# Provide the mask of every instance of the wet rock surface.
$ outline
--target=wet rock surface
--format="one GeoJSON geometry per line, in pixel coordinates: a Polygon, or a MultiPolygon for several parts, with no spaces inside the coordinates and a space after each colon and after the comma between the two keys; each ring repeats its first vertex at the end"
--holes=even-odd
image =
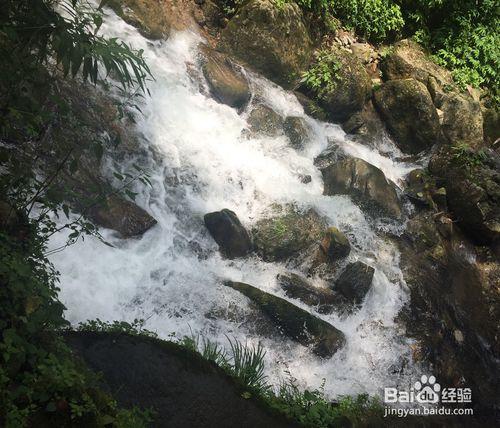
{"type": "Polygon", "coordinates": [[[321,169],[324,181],[324,194],[328,195],[345,194],[349,194],[358,203],[370,213],[386,215],[397,218],[401,216],[401,210],[397,193],[395,189],[395,185],[387,180],[381,170],[361,159],[357,158],[347,158],[321,169]]]}
{"type": "Polygon", "coordinates": [[[303,213],[298,211],[292,207],[286,207],[282,212],[264,219],[258,221],[252,229],[252,233],[256,250],[261,257],[267,261],[281,261],[289,259],[297,255],[319,241],[327,227],[326,221],[315,211],[311,209],[303,213]]]}
{"type": "Polygon", "coordinates": [[[341,303],[339,297],[329,289],[317,287],[313,285],[306,279],[294,273],[290,273],[286,274],[280,274],[277,278],[278,283],[285,292],[288,297],[297,299],[308,305],[316,308],[321,313],[325,314],[333,312],[334,308],[341,303]]]}
{"type": "Polygon", "coordinates": [[[372,284],[374,272],[373,268],[359,261],[348,264],[335,283],[332,288],[335,291],[340,293],[346,300],[350,304],[360,305],[363,301],[372,284]]]}
{"type": "Polygon", "coordinates": [[[241,223],[236,215],[232,210],[224,209],[220,211],[209,213],[204,216],[204,221],[207,228],[211,235],[219,246],[221,253],[227,258],[232,259],[246,256],[251,252],[253,247],[250,235],[241,223]]]}
{"type": "Polygon", "coordinates": [[[264,292],[257,288],[244,283],[227,281],[225,285],[234,289],[245,295],[277,325],[284,335],[297,342],[305,346],[311,346],[314,353],[320,357],[328,358],[334,355],[338,350],[344,346],[345,340],[343,333],[330,324],[283,299],[268,293],[264,292]]]}
{"type": "Polygon", "coordinates": [[[114,195],[108,197],[101,203],[92,207],[86,211],[86,216],[99,226],[115,230],[119,232],[123,238],[135,237],[141,235],[151,228],[158,222],[143,209],[131,202],[119,196],[114,195]]]}
{"type": "Polygon", "coordinates": [[[284,122],[282,117],[271,108],[268,106],[263,104],[259,104],[251,110],[247,120],[251,132],[255,134],[271,137],[274,137],[282,134],[284,122]]]}
{"type": "Polygon", "coordinates": [[[197,354],[172,343],[151,338],[114,333],[69,332],[65,334],[65,339],[75,354],[85,362],[94,371],[102,373],[103,387],[111,393],[121,406],[128,407],[137,406],[144,409],[153,408],[153,426],[169,428],[202,427],[224,427],[231,428],[237,426],[251,428],[260,426],[279,427],[292,427],[296,424],[276,414],[255,398],[242,398],[244,390],[219,368],[203,359],[197,354]]]}
{"type": "Polygon", "coordinates": [[[284,122],[283,127],[285,134],[289,139],[292,147],[297,150],[302,150],[307,142],[309,137],[310,130],[308,125],[306,121],[301,117],[297,117],[291,116],[286,118],[284,122]]]}
{"type": "Polygon", "coordinates": [[[202,70],[210,88],[211,94],[220,102],[236,109],[241,109],[246,105],[249,100],[251,95],[248,81],[236,64],[235,64],[225,55],[205,47],[203,50],[204,54],[204,58],[202,61],[202,70]]]}

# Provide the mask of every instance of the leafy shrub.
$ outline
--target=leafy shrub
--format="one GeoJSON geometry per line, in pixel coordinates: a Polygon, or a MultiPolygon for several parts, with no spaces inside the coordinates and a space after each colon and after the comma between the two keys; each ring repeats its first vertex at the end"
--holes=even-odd
{"type": "Polygon", "coordinates": [[[318,96],[320,98],[334,90],[338,82],[338,71],[340,70],[341,64],[333,53],[327,50],[320,50],[316,55],[316,61],[302,76],[302,83],[308,88],[315,92],[318,96]]]}

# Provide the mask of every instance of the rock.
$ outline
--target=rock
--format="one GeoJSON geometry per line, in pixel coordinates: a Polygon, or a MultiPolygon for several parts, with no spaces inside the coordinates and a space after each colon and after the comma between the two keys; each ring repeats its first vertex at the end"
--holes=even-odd
{"type": "Polygon", "coordinates": [[[321,239],[327,226],[326,221],[313,210],[311,209],[304,213],[299,212],[292,207],[286,207],[285,212],[272,217],[259,220],[252,229],[255,247],[260,256],[267,261],[281,261],[289,259],[297,255],[321,239]]]}
{"type": "Polygon", "coordinates": [[[323,87],[318,90],[303,88],[307,94],[315,98],[331,119],[335,121],[345,121],[354,113],[362,109],[366,101],[370,98],[372,90],[371,80],[366,70],[361,62],[352,54],[344,50],[334,46],[329,53],[333,58],[329,61],[334,79],[330,88],[323,87]]]}
{"type": "Polygon", "coordinates": [[[219,246],[221,253],[227,258],[232,259],[248,255],[252,250],[252,244],[250,236],[233,211],[226,209],[220,211],[209,213],[204,216],[204,221],[207,228],[211,235],[219,246]]]}
{"type": "Polygon", "coordinates": [[[422,349],[433,350],[426,355],[426,363],[433,365],[433,374],[447,385],[465,385],[475,391],[477,403],[485,409],[494,407],[498,389],[498,381],[490,375],[500,369],[500,325],[498,321],[500,313],[500,295],[497,285],[500,279],[498,265],[491,253],[485,256],[491,261],[483,265],[481,254],[457,234],[450,241],[441,234],[439,222],[434,221],[435,214],[422,211],[409,221],[407,229],[397,241],[401,255],[400,265],[411,294],[411,304],[403,309],[400,318],[406,325],[406,334],[418,340],[422,349]],[[489,274],[481,270],[486,264],[489,274]],[[462,333],[457,337],[457,329],[462,333]],[[471,263],[472,256],[475,261],[471,263]]]}
{"type": "Polygon", "coordinates": [[[283,127],[285,134],[289,139],[292,147],[298,150],[303,149],[309,137],[309,127],[306,122],[302,117],[295,117],[291,116],[286,118],[283,127]]]}
{"type": "Polygon", "coordinates": [[[459,147],[446,147],[434,154],[429,163],[429,170],[445,187],[448,206],[461,229],[475,242],[482,244],[495,244],[500,238],[500,156],[492,150],[478,152],[471,149],[465,150],[459,147]]]}
{"type": "Polygon", "coordinates": [[[141,235],[155,225],[158,222],[144,210],[135,204],[116,195],[112,195],[107,197],[103,203],[93,206],[85,212],[85,216],[99,226],[115,230],[119,232],[123,238],[127,238],[141,235]]]}
{"type": "Polygon", "coordinates": [[[323,358],[328,358],[334,355],[345,343],[345,337],[343,333],[330,324],[314,316],[300,308],[283,299],[262,291],[259,289],[250,285],[238,282],[227,282],[224,284],[242,293],[261,309],[279,328],[287,337],[305,346],[311,346],[314,353],[323,358]]]}
{"type": "Polygon", "coordinates": [[[327,121],[328,118],[326,113],[315,101],[304,94],[295,90],[294,94],[299,102],[302,106],[304,108],[304,112],[308,115],[318,120],[323,121],[327,121]]]}
{"type": "Polygon", "coordinates": [[[488,108],[484,106],[482,107],[483,125],[483,132],[485,139],[486,144],[493,147],[495,149],[493,146],[495,142],[498,144],[500,137],[500,111],[495,108],[488,108]]]}
{"type": "Polygon", "coordinates": [[[348,256],[350,252],[351,248],[350,244],[346,236],[339,230],[335,227],[330,227],[325,233],[323,239],[320,244],[320,248],[324,253],[330,261],[335,261],[348,256]]]}
{"type": "Polygon", "coordinates": [[[339,303],[337,295],[327,288],[322,288],[316,287],[311,284],[305,279],[293,273],[278,275],[277,279],[278,283],[285,292],[288,297],[298,299],[307,305],[317,307],[318,312],[326,314],[333,312],[334,306],[339,303]]]}
{"type": "Polygon", "coordinates": [[[297,4],[291,2],[278,5],[274,0],[251,0],[244,3],[222,32],[219,44],[220,48],[242,61],[258,72],[279,84],[288,87],[301,75],[308,63],[312,50],[312,43],[303,19],[302,11],[297,4]]]}
{"type": "Polygon", "coordinates": [[[372,101],[368,101],[364,106],[362,110],[353,114],[342,126],[345,132],[352,135],[354,140],[370,146],[374,146],[388,136],[385,126],[373,105],[372,101]]]}
{"type": "Polygon", "coordinates": [[[223,54],[206,48],[204,49],[205,57],[202,67],[203,72],[213,95],[217,100],[234,108],[241,109],[245,106],[250,99],[251,94],[248,82],[246,78],[240,70],[223,54]]]}
{"type": "Polygon", "coordinates": [[[247,122],[252,133],[273,137],[282,134],[283,130],[283,118],[277,113],[269,107],[262,104],[260,104],[253,108],[248,117],[247,122]]]}
{"type": "Polygon", "coordinates": [[[436,109],[425,85],[414,79],[403,79],[386,82],[379,90],[374,92],[374,103],[402,151],[407,153],[416,154],[428,149],[441,140],[441,131],[439,119],[436,109]]]}
{"type": "Polygon", "coordinates": [[[324,195],[349,194],[354,200],[371,213],[376,215],[380,214],[398,218],[401,216],[401,210],[397,193],[394,184],[386,179],[384,173],[378,168],[359,158],[346,158],[321,170],[324,182],[324,195]]]}
{"type": "Polygon", "coordinates": [[[350,49],[352,50],[353,55],[359,59],[362,63],[367,64],[369,63],[372,56],[373,49],[372,48],[368,43],[354,43],[350,45],[350,49]]]}
{"type": "Polygon", "coordinates": [[[173,29],[180,31],[188,28],[193,24],[192,13],[195,4],[188,4],[187,7],[178,7],[176,0],[107,0],[106,5],[115,11],[116,14],[129,24],[136,27],[143,36],[154,40],[168,37],[169,33],[173,29]]]}
{"type": "Polygon", "coordinates": [[[443,112],[443,118],[442,129],[449,142],[454,144],[459,143],[466,144],[472,148],[477,148],[483,146],[483,119],[480,104],[472,99],[462,95],[456,94],[451,94],[444,97],[441,109],[443,112]]]}
{"type": "Polygon", "coordinates": [[[395,44],[384,58],[380,65],[381,69],[386,80],[405,79],[412,78],[427,86],[430,78],[432,77],[439,87],[453,87],[453,79],[449,71],[439,66],[429,58],[418,44],[410,40],[401,40],[395,44]]]}
{"type": "Polygon", "coordinates": [[[374,269],[371,267],[359,261],[357,262],[351,263],[347,266],[333,286],[333,290],[342,294],[347,300],[349,302],[353,304],[359,305],[361,304],[371,285],[374,273],[374,269]]]}

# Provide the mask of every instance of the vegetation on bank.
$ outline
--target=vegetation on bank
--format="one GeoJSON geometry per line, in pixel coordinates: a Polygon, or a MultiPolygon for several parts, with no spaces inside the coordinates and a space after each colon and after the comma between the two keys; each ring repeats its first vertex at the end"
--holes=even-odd
{"type": "Polygon", "coordinates": [[[97,234],[97,228],[82,216],[72,219],[67,201],[71,199],[71,188],[62,186],[58,179],[64,169],[71,175],[79,174],[81,161],[85,156],[96,166],[110,141],[106,138],[92,140],[79,147],[64,132],[69,128],[85,129],[84,120],[72,114],[72,107],[60,85],[71,79],[74,86],[86,81],[106,87],[114,83],[107,77],[111,75],[121,91],[145,91],[145,79],[151,74],[141,54],[119,40],[104,38],[99,32],[103,14],[82,0],[8,0],[3,2],[0,14],[0,51],[3,59],[0,65],[0,258],[2,262],[0,266],[0,425],[8,427],[39,426],[104,426],[137,427],[146,426],[149,419],[147,412],[120,409],[113,398],[99,389],[99,378],[73,357],[57,331],[68,324],[63,317],[63,306],[58,299],[58,275],[47,258],[47,243],[50,236],[63,229],[69,230],[68,245],[85,234],[97,234]],[[56,162],[43,164],[45,154],[56,162]]]}
{"type": "MultiPolygon", "coordinates": [[[[286,372],[286,377],[276,388],[269,384],[265,371],[264,359],[266,352],[260,343],[256,346],[243,344],[234,339],[227,338],[229,345],[228,349],[199,335],[193,334],[179,338],[172,334],[169,341],[200,355],[204,359],[217,365],[237,382],[243,389],[242,397],[248,399],[252,397],[260,401],[266,406],[283,415],[290,420],[297,422],[302,426],[310,428],[325,428],[339,426],[364,426],[370,423],[375,424],[382,421],[383,410],[380,401],[365,394],[354,396],[343,396],[333,402],[327,398],[324,391],[325,379],[320,387],[313,390],[302,389],[290,372],[286,372]]],[[[132,323],[120,322],[107,323],[100,320],[93,320],[79,325],[78,330],[83,331],[110,333],[122,333],[157,338],[156,334],[143,328],[142,320],[136,320],[132,323]]]]}
{"type": "MultiPolygon", "coordinates": [[[[281,5],[295,1],[313,21],[321,24],[324,33],[334,32],[340,24],[355,31],[359,36],[377,44],[390,43],[401,38],[411,37],[427,48],[437,63],[450,69],[457,84],[464,90],[467,85],[488,90],[492,103],[498,106],[500,99],[500,34],[497,30],[500,26],[500,8],[496,0],[466,0],[462,1],[448,0],[275,0],[281,5]]],[[[218,0],[226,14],[233,16],[245,0],[218,0]]]]}

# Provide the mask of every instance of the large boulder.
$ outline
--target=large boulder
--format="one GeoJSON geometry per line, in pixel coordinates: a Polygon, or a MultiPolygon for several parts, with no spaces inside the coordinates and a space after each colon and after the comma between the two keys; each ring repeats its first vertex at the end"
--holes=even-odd
{"type": "Polygon", "coordinates": [[[294,116],[290,116],[285,119],[283,127],[285,134],[289,139],[291,145],[294,149],[299,150],[303,149],[309,137],[310,130],[304,118],[294,116]]]}
{"type": "Polygon", "coordinates": [[[219,246],[221,253],[227,258],[232,259],[248,255],[252,250],[252,242],[249,234],[233,211],[226,209],[220,211],[209,213],[204,216],[204,221],[207,228],[211,235],[219,246]]]}
{"type": "Polygon", "coordinates": [[[439,117],[430,95],[425,85],[414,79],[402,79],[387,82],[378,90],[374,94],[374,103],[402,151],[413,154],[426,150],[441,141],[441,131],[439,117]]]}
{"type": "Polygon", "coordinates": [[[204,51],[205,54],[202,63],[202,69],[209,86],[211,92],[215,99],[234,108],[241,109],[246,105],[250,98],[251,94],[248,82],[246,78],[238,67],[224,54],[205,48],[204,51]]]}
{"type": "Polygon", "coordinates": [[[252,133],[272,137],[277,136],[283,133],[283,124],[284,122],[282,117],[272,109],[266,105],[262,104],[257,104],[251,111],[247,119],[247,122],[252,133]]]}
{"type": "Polygon", "coordinates": [[[192,18],[192,12],[195,6],[192,2],[179,7],[177,0],[107,0],[106,5],[115,11],[116,14],[129,24],[137,27],[141,34],[150,39],[159,39],[167,37],[172,29],[180,31],[191,27],[194,22],[192,18]]]}
{"type": "Polygon", "coordinates": [[[401,40],[394,45],[384,57],[380,67],[386,80],[390,80],[412,78],[428,86],[430,78],[435,79],[439,86],[444,86],[451,87],[454,83],[450,72],[442,67],[439,66],[429,58],[418,44],[410,40],[401,40]]]}
{"type": "Polygon", "coordinates": [[[118,231],[124,238],[134,237],[143,234],[157,223],[155,219],[144,210],[132,202],[127,200],[120,196],[116,195],[110,195],[101,203],[95,204],[85,211],[85,215],[96,224],[100,226],[118,231]]]}
{"type": "Polygon", "coordinates": [[[331,313],[334,309],[334,307],[340,303],[337,295],[327,288],[320,288],[313,285],[310,282],[298,275],[293,273],[286,274],[280,274],[277,278],[278,283],[285,292],[288,297],[297,299],[310,306],[316,307],[319,312],[324,314],[331,313]]]}
{"type": "Polygon", "coordinates": [[[250,0],[241,7],[222,32],[219,47],[270,79],[284,86],[290,86],[307,66],[312,50],[312,43],[303,19],[302,11],[295,2],[280,4],[274,0],[250,0]]]}
{"type": "Polygon", "coordinates": [[[311,209],[303,213],[292,207],[287,207],[284,212],[270,217],[259,220],[255,225],[252,230],[255,248],[264,260],[269,261],[281,261],[289,259],[297,255],[308,248],[313,244],[319,242],[328,225],[325,220],[315,211],[311,209]]]}
{"type": "Polygon", "coordinates": [[[359,158],[346,158],[321,170],[324,182],[324,195],[348,194],[358,203],[371,213],[376,215],[380,214],[398,218],[401,216],[401,210],[397,193],[394,184],[387,180],[383,172],[378,168],[359,158]]]}
{"type": "Polygon", "coordinates": [[[348,265],[333,286],[333,290],[342,294],[349,303],[357,305],[361,304],[370,288],[375,270],[371,267],[361,262],[357,261],[348,265]]]}
{"type": "Polygon", "coordinates": [[[454,93],[443,97],[443,101],[439,108],[443,111],[443,121],[442,128],[445,135],[452,144],[460,143],[466,144],[472,148],[477,148],[483,146],[483,120],[480,103],[469,97],[454,93]]]}
{"type": "Polygon", "coordinates": [[[305,92],[317,100],[332,120],[339,121],[345,121],[354,113],[361,110],[366,102],[370,98],[372,91],[372,82],[365,68],[359,59],[352,54],[334,45],[327,54],[323,54],[318,60],[331,68],[332,82],[328,85],[324,85],[318,88],[304,88],[305,92]]]}
{"type": "Polygon", "coordinates": [[[345,343],[345,337],[343,333],[330,324],[316,317],[302,309],[281,298],[265,292],[255,287],[244,283],[228,281],[224,284],[240,292],[250,299],[253,303],[269,317],[287,337],[305,346],[311,346],[314,353],[319,356],[324,358],[328,358],[334,355],[345,343]]]}
{"type": "Polygon", "coordinates": [[[372,101],[368,101],[364,106],[362,110],[353,114],[349,119],[342,124],[343,129],[348,134],[350,134],[352,139],[365,145],[375,146],[381,142],[385,138],[387,138],[388,134],[385,126],[379,115],[375,109],[372,101]]]}

